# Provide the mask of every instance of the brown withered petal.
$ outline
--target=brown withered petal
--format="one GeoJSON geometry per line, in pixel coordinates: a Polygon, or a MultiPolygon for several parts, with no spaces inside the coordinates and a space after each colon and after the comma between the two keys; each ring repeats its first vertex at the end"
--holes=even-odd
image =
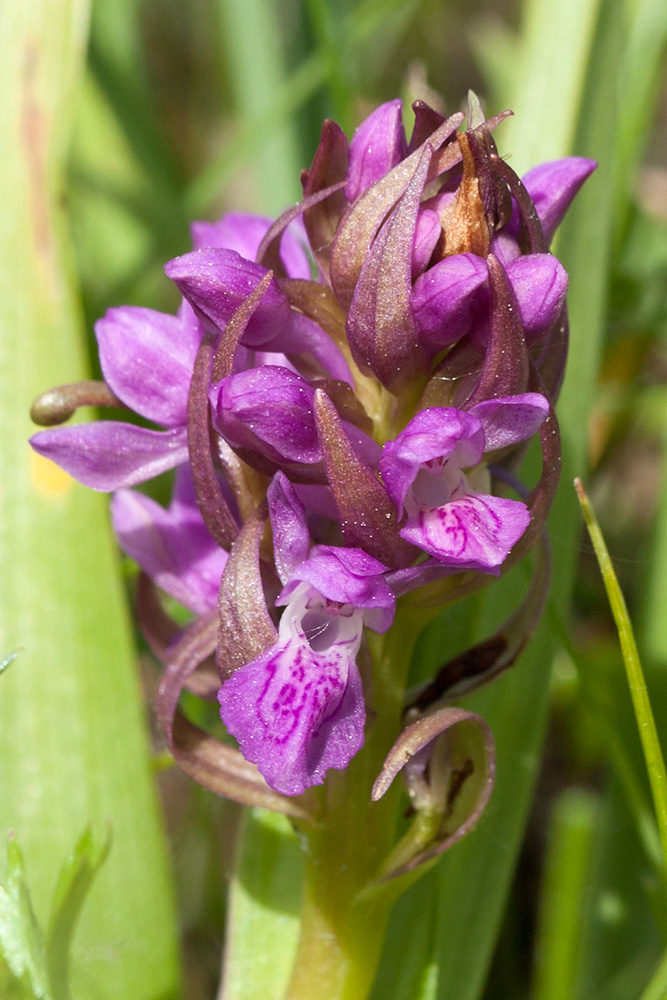
{"type": "Polygon", "coordinates": [[[208,531],[221,548],[228,549],[239,529],[221,491],[213,461],[211,449],[213,441],[213,433],[210,426],[208,396],[211,368],[214,356],[214,340],[209,334],[205,334],[198,349],[188,399],[187,436],[192,478],[197,504],[208,531]]]}
{"type": "MultiPolygon", "coordinates": [[[[307,197],[321,190],[346,179],[349,165],[349,145],[346,137],[338,125],[330,120],[325,120],[322,127],[321,138],[310,170],[305,172],[302,178],[304,194],[307,197]]],[[[347,208],[348,203],[343,191],[339,190],[304,211],[303,219],[309,241],[318,264],[323,274],[328,277],[331,245],[341,219],[347,208]]]]}
{"type": "Polygon", "coordinates": [[[414,122],[412,134],[408,146],[408,155],[425,143],[430,137],[445,121],[445,116],[421,100],[417,100],[411,104],[414,115],[414,122]]]}
{"type": "Polygon", "coordinates": [[[383,486],[371,470],[355,452],[344,432],[340,418],[333,404],[322,389],[315,392],[314,409],[318,432],[324,455],[328,479],[339,511],[342,530],[346,545],[360,547],[390,568],[408,564],[414,560],[415,550],[399,536],[397,511],[383,486]]]}
{"type": "Polygon", "coordinates": [[[232,548],[222,576],[218,603],[220,630],[217,652],[217,664],[220,675],[223,680],[236,669],[257,658],[276,641],[277,631],[267,610],[260,571],[259,554],[261,538],[268,515],[266,504],[262,503],[245,522],[232,548]]]}
{"type": "Polygon", "coordinates": [[[348,316],[348,334],[354,357],[362,369],[369,368],[382,384],[396,394],[410,381],[428,370],[428,360],[421,347],[411,307],[412,247],[420,202],[431,157],[431,147],[427,144],[422,150],[406,188],[373,243],[361,271],[348,316]]]}
{"type": "Polygon", "coordinates": [[[444,238],[444,247],[441,256],[450,256],[465,253],[471,253],[484,258],[489,254],[491,231],[481,192],[481,181],[477,168],[476,159],[473,155],[467,133],[462,133],[458,138],[463,164],[463,174],[454,199],[447,207],[442,218],[444,238]]]}
{"type": "Polygon", "coordinates": [[[142,570],[138,575],[135,593],[136,608],[137,616],[143,634],[151,651],[161,663],[165,663],[168,656],[170,648],[177,637],[182,631],[182,627],[167,614],[159,596],[158,590],[152,579],[142,570]]]}
{"type": "Polygon", "coordinates": [[[536,208],[522,181],[511,167],[496,153],[492,158],[493,165],[497,173],[507,184],[517,203],[525,238],[519,241],[523,243],[522,249],[524,253],[548,253],[548,246],[536,208]]]}
{"type": "MultiPolygon", "coordinates": [[[[405,191],[414,175],[416,165],[421,156],[423,147],[419,147],[364,193],[350,208],[341,222],[332,250],[331,265],[331,279],[334,290],[339,301],[344,308],[349,308],[358,279],[372,243],[385,217],[405,191]]],[[[428,144],[437,151],[455,132],[465,116],[457,113],[444,121],[429,138],[428,144]]]]}
{"type": "Polygon", "coordinates": [[[341,180],[303,199],[298,203],[285,211],[270,227],[259,246],[255,261],[265,267],[270,267],[278,277],[287,277],[287,272],[280,256],[280,239],[284,231],[291,222],[306,211],[324,201],[344,187],[346,180],[341,180]]]}
{"type": "Polygon", "coordinates": [[[94,380],[93,379],[54,387],[37,398],[32,405],[30,415],[33,422],[41,426],[54,426],[64,423],[74,414],[77,409],[84,406],[126,408],[124,403],[119,400],[104,381],[94,380]]]}
{"type": "Polygon", "coordinates": [[[180,640],[173,649],[159,688],[156,704],[158,718],[166,736],[168,746],[180,768],[197,782],[216,793],[245,805],[259,806],[281,812],[298,820],[308,820],[310,816],[305,795],[301,798],[284,796],[270,789],[255,767],[244,759],[238,750],[222,743],[199,728],[184,717],[178,708],[178,702],[183,689],[192,674],[215,650],[218,627],[217,614],[212,612],[202,616],[189,626],[180,640]]]}
{"type": "Polygon", "coordinates": [[[481,401],[524,393],[528,382],[529,368],[529,358],[517,299],[504,267],[492,253],[487,259],[491,299],[491,329],[483,366],[479,380],[472,394],[465,405],[466,409],[481,401]]]}
{"type": "MultiPolygon", "coordinates": [[[[492,791],[495,773],[495,750],[492,734],[487,724],[480,716],[461,708],[449,706],[415,720],[403,730],[387,755],[384,766],[373,787],[372,797],[375,802],[384,795],[399,772],[403,773],[414,806],[418,812],[432,821],[432,832],[426,843],[415,841],[414,852],[406,857],[400,845],[393,865],[391,856],[381,874],[382,881],[404,874],[445,851],[471,830],[485,809],[492,791]]],[[[404,840],[410,844],[410,833],[404,840]]]]}
{"type": "Polygon", "coordinates": [[[198,507],[211,536],[226,551],[238,533],[238,526],[221,491],[213,459],[216,448],[216,438],[210,424],[208,396],[211,381],[217,381],[232,373],[235,353],[246,327],[272,280],[273,276],[270,270],[233,314],[222,334],[216,349],[212,335],[205,334],[198,349],[188,399],[187,435],[192,477],[198,507]]]}
{"type": "MultiPolygon", "coordinates": [[[[453,142],[446,145],[434,154],[429,173],[429,181],[449,170],[462,161],[461,150],[458,142],[453,142]]],[[[486,120],[480,128],[488,132],[492,131],[508,117],[513,115],[513,111],[506,110],[486,120]]]]}

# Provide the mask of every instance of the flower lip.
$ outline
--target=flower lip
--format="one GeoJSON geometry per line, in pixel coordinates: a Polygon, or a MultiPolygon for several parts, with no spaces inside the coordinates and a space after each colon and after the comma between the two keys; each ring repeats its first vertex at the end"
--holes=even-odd
{"type": "Polygon", "coordinates": [[[400,533],[403,538],[447,566],[495,573],[529,524],[530,516],[524,502],[490,496],[488,472],[480,463],[485,452],[513,445],[531,436],[548,414],[548,403],[540,394],[529,394],[481,402],[467,412],[452,408],[435,407],[420,412],[393,441],[385,444],[379,467],[388,491],[397,505],[407,516],[400,533]]]}

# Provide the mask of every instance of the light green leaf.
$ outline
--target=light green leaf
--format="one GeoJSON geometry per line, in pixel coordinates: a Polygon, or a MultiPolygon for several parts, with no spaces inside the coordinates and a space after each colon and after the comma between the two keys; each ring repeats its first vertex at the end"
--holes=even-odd
{"type": "Polygon", "coordinates": [[[290,976],[300,929],[299,912],[302,872],[301,852],[296,836],[285,816],[258,809],[246,811],[239,839],[239,847],[230,892],[223,981],[218,1000],[282,1000],[290,976]]]}
{"type": "Polygon", "coordinates": [[[0,886],[0,942],[3,956],[9,968],[21,985],[25,996],[37,1000],[52,1000],[50,989],[45,948],[43,935],[37,922],[25,878],[25,869],[22,853],[14,835],[10,834],[7,845],[7,866],[6,887],[0,886]]]}
{"type": "Polygon", "coordinates": [[[535,953],[536,957],[535,976],[532,995],[535,1000],[572,1000],[581,942],[581,923],[587,887],[590,880],[591,849],[596,826],[598,803],[593,794],[577,789],[567,789],[555,804],[550,826],[549,844],[544,863],[543,888],[541,892],[535,953]]]}
{"type": "Polygon", "coordinates": [[[107,830],[103,839],[90,826],[82,836],[71,855],[66,860],[60,872],[54,894],[47,935],[46,951],[50,983],[54,1000],[69,1000],[70,995],[69,978],[70,955],[75,927],[96,874],[107,859],[111,845],[111,831],[107,830]]]}
{"type": "Polygon", "coordinates": [[[516,113],[503,128],[502,142],[505,148],[512,151],[512,166],[520,174],[537,163],[566,155],[572,151],[579,116],[585,114],[584,107],[587,69],[602,0],[526,0],[523,6],[521,37],[516,58],[512,91],[501,100],[516,113]]]}
{"type": "Polygon", "coordinates": [[[72,968],[74,1000],[154,1000],[172,995],[179,985],[173,900],[164,839],[151,777],[143,706],[105,500],[84,489],[29,449],[31,399],[52,385],[86,377],[85,353],[65,218],[64,168],[87,36],[87,0],[35,0],[28,4],[0,4],[0,29],[4,57],[0,64],[0,129],[6,141],[0,164],[3,239],[0,245],[0,405],[2,409],[0,537],[0,650],[24,647],[20,659],[2,678],[0,705],[0,830],[15,829],[24,853],[36,918],[44,925],[61,861],[86,823],[113,824],[115,846],[93,886],[73,945],[72,968]]]}

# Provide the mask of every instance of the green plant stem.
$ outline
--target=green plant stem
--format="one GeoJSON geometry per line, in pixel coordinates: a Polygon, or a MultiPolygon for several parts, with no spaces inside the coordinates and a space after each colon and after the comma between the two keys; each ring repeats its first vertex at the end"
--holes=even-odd
{"type": "Polygon", "coordinates": [[[575,485],[590,537],[593,544],[618,632],[632,700],[649,777],[662,848],[663,868],[667,868],[667,774],[648,693],[629,615],[606,545],[589,499],[579,479],[575,479],[575,485]]]}
{"type": "Polygon", "coordinates": [[[393,843],[399,791],[393,788],[377,803],[370,802],[371,787],[400,728],[405,682],[416,637],[435,611],[430,609],[421,615],[413,609],[398,614],[396,622],[388,636],[370,636],[373,671],[372,689],[382,696],[382,702],[373,706],[375,714],[364,749],[345,771],[330,773],[323,795],[323,821],[308,837],[300,938],[286,1000],[362,1000],[367,997],[374,979],[390,910],[398,892],[392,881],[368,888],[393,843]]]}

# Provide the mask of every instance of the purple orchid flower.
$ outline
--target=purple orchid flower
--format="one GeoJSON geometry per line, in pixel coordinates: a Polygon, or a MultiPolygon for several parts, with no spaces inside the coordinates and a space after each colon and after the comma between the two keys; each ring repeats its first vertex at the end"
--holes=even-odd
{"type": "Polygon", "coordinates": [[[284,794],[295,795],[316,784],[322,784],[327,769],[343,769],[362,746],[364,738],[365,708],[361,679],[356,662],[365,623],[383,633],[389,628],[393,619],[395,599],[384,578],[385,567],[362,550],[315,546],[309,558],[298,566],[275,603],[284,607],[276,643],[256,659],[235,671],[223,684],[218,696],[224,723],[237,740],[245,758],[255,763],[271,787],[284,794]]]}
{"type": "Polygon", "coordinates": [[[138,414],[168,429],[157,431],[119,421],[101,421],[41,431],[32,437],[30,443],[37,452],[55,462],[84,485],[99,491],[112,491],[142,482],[188,461],[186,422],[188,392],[196,354],[201,338],[201,326],[189,305],[184,303],[176,317],[148,309],[130,306],[111,309],[95,326],[104,380],[119,399],[138,414]]]}
{"type": "Polygon", "coordinates": [[[362,746],[364,737],[365,707],[361,680],[356,661],[365,624],[383,634],[392,624],[396,601],[384,577],[386,566],[360,549],[317,545],[308,552],[309,540],[303,504],[285,474],[278,472],[267,493],[276,554],[276,567],[284,587],[275,604],[284,607],[275,643],[254,660],[235,670],[224,682],[219,694],[222,719],[238,742],[245,758],[255,763],[273,789],[288,795],[300,794],[306,787],[321,783],[328,768],[343,769],[362,746]]]}
{"type": "Polygon", "coordinates": [[[387,490],[399,509],[408,515],[400,535],[446,566],[495,573],[527,527],[530,519],[526,505],[522,502],[489,495],[489,473],[482,461],[484,454],[506,448],[531,437],[541,425],[549,411],[548,402],[540,394],[528,393],[478,403],[467,412],[454,408],[435,407],[421,411],[394,440],[384,446],[379,468],[387,490]]]}
{"type": "MultiPolygon", "coordinates": [[[[304,472],[303,466],[311,467],[324,482],[323,453],[317,431],[314,413],[315,388],[302,376],[282,366],[264,365],[229,376],[213,385],[209,393],[213,426],[233,447],[256,453],[288,470],[304,472]]],[[[376,465],[380,448],[366,434],[349,422],[344,422],[345,432],[355,447],[370,462],[376,465]]]]}
{"type": "Polygon", "coordinates": [[[166,510],[150,498],[134,490],[123,489],[115,493],[111,502],[111,514],[114,531],[121,547],[153,580],[163,590],[196,614],[202,614],[215,607],[222,574],[229,555],[214,542],[206,528],[196,504],[189,468],[186,464],[177,471],[171,503],[166,510]]]}

